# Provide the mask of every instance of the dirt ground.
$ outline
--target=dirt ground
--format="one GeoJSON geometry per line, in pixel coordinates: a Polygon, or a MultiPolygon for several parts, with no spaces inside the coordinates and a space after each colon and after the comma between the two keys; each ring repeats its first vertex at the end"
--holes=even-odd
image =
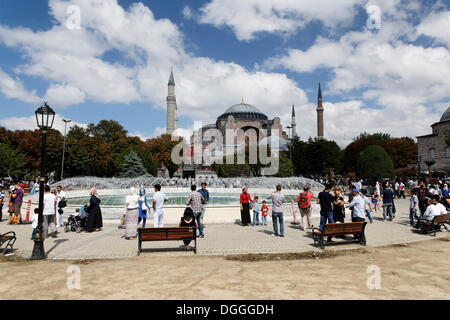
{"type": "Polygon", "coordinates": [[[450,299],[450,239],[445,237],[427,241],[384,247],[364,247],[354,250],[325,250],[323,254],[270,254],[221,257],[201,256],[177,257],[152,255],[148,253],[132,259],[69,261],[31,261],[15,257],[0,257],[0,299],[172,299],[343,299],[450,299]],[[367,283],[376,284],[376,275],[367,271],[380,270],[380,289],[369,289],[367,283]],[[80,272],[80,289],[69,289],[67,284],[74,286],[77,266],[80,272]],[[76,270],[72,275],[69,270],[76,270]]]}

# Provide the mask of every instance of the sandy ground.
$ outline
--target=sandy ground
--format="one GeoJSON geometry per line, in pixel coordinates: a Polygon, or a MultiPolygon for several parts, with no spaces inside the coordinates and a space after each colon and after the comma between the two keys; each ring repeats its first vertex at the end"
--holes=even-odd
{"type": "Polygon", "coordinates": [[[192,256],[180,257],[143,255],[134,258],[114,260],[54,261],[31,261],[18,257],[0,257],[0,299],[184,299],[372,299],[450,299],[450,239],[446,236],[438,239],[384,247],[363,247],[359,249],[331,251],[327,250],[321,255],[310,253],[225,256],[192,256]],[[374,275],[367,273],[368,266],[377,266],[380,271],[380,289],[369,289],[367,285],[368,278],[374,275]],[[67,283],[76,285],[67,269],[74,266],[80,270],[80,289],[69,289],[67,283]]]}

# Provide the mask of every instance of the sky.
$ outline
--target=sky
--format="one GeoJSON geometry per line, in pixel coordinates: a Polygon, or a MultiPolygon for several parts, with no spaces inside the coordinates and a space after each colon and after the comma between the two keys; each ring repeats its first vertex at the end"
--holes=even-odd
{"type": "Polygon", "coordinates": [[[403,1],[399,0],[206,0],[202,1],[124,0],[0,0],[0,125],[12,130],[36,128],[33,112],[46,100],[57,113],[54,128],[64,132],[63,118],[72,120],[71,125],[85,125],[105,119],[119,121],[131,135],[146,139],[165,132],[167,84],[172,67],[174,73],[181,135],[189,136],[196,120],[211,124],[229,107],[243,101],[255,106],[271,118],[279,116],[283,125],[290,125],[292,103],[296,110],[297,134],[303,139],[316,136],[317,89],[320,80],[323,94],[325,138],[336,141],[342,148],[361,132],[386,132],[396,137],[413,137],[431,133],[431,126],[450,105],[450,0],[403,1]]]}

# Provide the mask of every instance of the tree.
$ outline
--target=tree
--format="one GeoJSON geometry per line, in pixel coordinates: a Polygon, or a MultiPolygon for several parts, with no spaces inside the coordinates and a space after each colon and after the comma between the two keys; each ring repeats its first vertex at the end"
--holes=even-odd
{"type": "Polygon", "coordinates": [[[155,176],[158,168],[158,165],[153,159],[150,152],[146,148],[139,145],[134,146],[130,146],[124,150],[119,154],[114,154],[114,163],[115,167],[121,171],[122,169],[125,158],[131,153],[129,152],[135,152],[139,157],[142,161],[142,163],[147,172],[155,176]]]}
{"type": "Polygon", "coordinates": [[[100,138],[109,143],[126,137],[127,131],[117,121],[111,120],[101,120],[97,125],[89,124],[87,128],[87,132],[92,136],[100,138]]]}
{"type": "Polygon", "coordinates": [[[278,173],[274,176],[277,177],[290,177],[294,176],[295,168],[293,164],[290,160],[290,159],[285,156],[280,156],[279,159],[279,168],[278,173]]]}
{"type": "Polygon", "coordinates": [[[171,157],[173,148],[178,144],[183,142],[181,141],[172,141],[172,138],[170,134],[164,134],[159,137],[147,140],[145,143],[145,147],[149,150],[151,154],[153,159],[157,161],[160,166],[164,165],[168,170],[171,177],[178,168],[178,165],[174,164],[171,157]]]}
{"type": "Polygon", "coordinates": [[[10,176],[14,178],[18,178],[21,174],[26,163],[25,159],[25,155],[17,149],[12,148],[6,144],[0,142],[0,176],[10,176]]]}
{"type": "Polygon", "coordinates": [[[366,148],[359,156],[357,162],[356,173],[358,177],[370,179],[389,178],[394,176],[394,168],[393,164],[386,151],[380,146],[376,145],[373,145],[366,148]]]}
{"type": "Polygon", "coordinates": [[[123,166],[121,176],[124,177],[130,177],[132,178],[142,176],[146,174],[147,174],[147,172],[144,167],[142,163],[142,161],[139,157],[136,152],[132,151],[125,157],[123,164],[123,166]]]}
{"type": "Polygon", "coordinates": [[[401,138],[394,138],[381,142],[381,146],[385,149],[392,161],[395,169],[402,168],[406,168],[408,164],[413,163],[417,163],[417,143],[412,139],[408,137],[403,137],[401,138]]]}

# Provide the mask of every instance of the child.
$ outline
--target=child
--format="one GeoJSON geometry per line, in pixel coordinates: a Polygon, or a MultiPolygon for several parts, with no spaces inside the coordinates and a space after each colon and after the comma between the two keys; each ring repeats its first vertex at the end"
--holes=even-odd
{"type": "Polygon", "coordinates": [[[31,236],[31,240],[35,240],[36,230],[36,229],[38,225],[38,218],[39,216],[37,212],[36,211],[39,209],[36,209],[35,212],[35,213],[32,218],[32,225],[33,231],[31,236]]]}
{"type": "Polygon", "coordinates": [[[258,202],[258,196],[256,196],[254,197],[253,206],[253,221],[252,226],[256,226],[255,225],[259,226],[259,216],[260,204],[258,202]]]}
{"type": "Polygon", "coordinates": [[[264,201],[262,202],[261,213],[262,211],[261,218],[261,224],[265,226],[267,225],[267,217],[269,208],[268,207],[266,204],[266,201],[264,201]]]}
{"type": "Polygon", "coordinates": [[[413,189],[411,192],[410,205],[410,211],[409,215],[410,223],[411,226],[414,226],[414,218],[418,219],[417,215],[418,199],[417,195],[415,194],[417,193],[416,189],[413,189]]]}
{"type": "Polygon", "coordinates": [[[373,219],[371,218],[370,211],[371,198],[368,195],[367,197],[367,192],[368,191],[364,190],[362,192],[364,196],[364,198],[365,206],[364,204],[366,215],[369,219],[370,223],[373,223],[373,219]]]}
{"type": "Polygon", "coordinates": [[[372,203],[375,209],[375,212],[378,212],[378,195],[376,191],[375,190],[372,196],[372,203]]]}

